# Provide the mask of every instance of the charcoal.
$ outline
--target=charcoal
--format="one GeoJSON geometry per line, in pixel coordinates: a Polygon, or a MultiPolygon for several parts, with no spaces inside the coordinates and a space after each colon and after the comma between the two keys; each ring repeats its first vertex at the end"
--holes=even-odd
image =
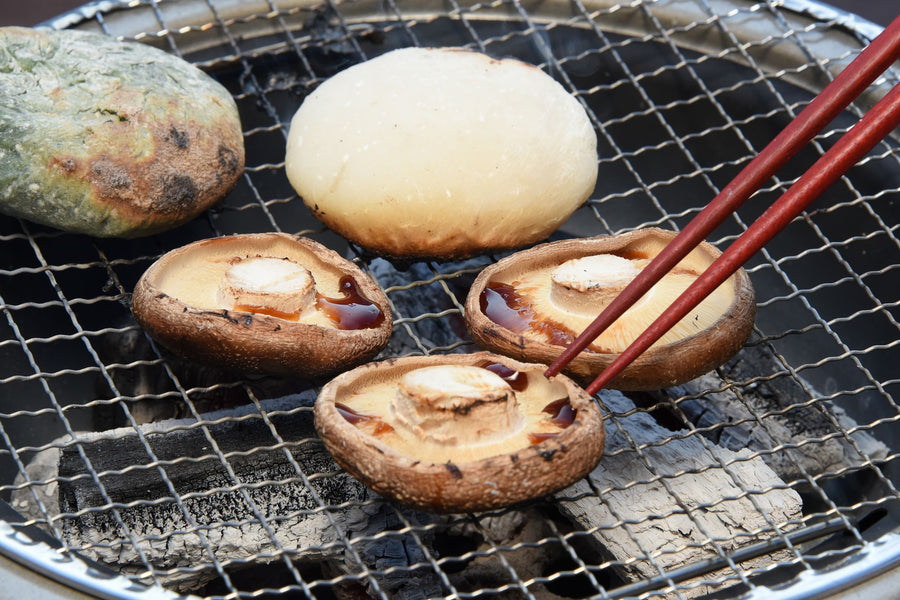
{"type": "MultiPolygon", "coordinates": [[[[659,576],[658,566],[669,569],[717,556],[708,539],[712,539],[725,551],[775,536],[773,524],[783,532],[792,528],[801,515],[802,505],[800,496],[786,485],[763,461],[746,450],[735,452],[717,446],[685,430],[672,431],[661,426],[646,412],[637,411],[632,401],[618,392],[604,391],[602,401],[616,418],[607,420],[607,453],[590,476],[556,495],[561,512],[594,536],[610,556],[614,569],[628,582],[659,576]]],[[[763,567],[784,559],[782,554],[774,553],[744,566],[763,567]]],[[[691,598],[712,591],[712,586],[700,585],[681,593],[691,598]]]]}
{"type": "MultiPolygon", "coordinates": [[[[335,574],[355,575],[359,570],[357,565],[360,559],[368,568],[378,573],[355,586],[371,597],[380,597],[382,593],[395,600],[419,600],[444,596],[447,592],[437,573],[427,562],[428,554],[433,554],[433,532],[425,527],[438,521],[440,517],[407,509],[376,500],[377,496],[372,492],[373,502],[367,504],[354,514],[355,519],[344,524],[346,535],[354,541],[352,547],[359,559],[349,555],[350,550],[346,548],[341,560],[331,560],[330,564],[335,574]],[[402,530],[406,524],[425,529],[414,536],[402,530]]],[[[359,593],[348,593],[339,594],[340,597],[359,598],[359,593]]],[[[336,593],[342,588],[337,586],[336,593]]]]}
{"type": "Polygon", "coordinates": [[[540,505],[532,505],[495,514],[485,514],[452,525],[447,532],[452,535],[477,539],[473,552],[474,557],[467,560],[464,569],[450,574],[449,578],[457,591],[464,593],[475,593],[486,588],[507,590],[495,596],[506,600],[532,598],[539,600],[555,600],[563,597],[551,592],[542,582],[529,582],[544,575],[560,558],[563,551],[560,544],[552,540],[555,534],[550,526],[545,507],[540,505]]]}
{"type": "Polygon", "coordinates": [[[269,426],[249,408],[231,413],[212,413],[203,429],[190,420],[165,421],[140,427],[142,438],[131,428],[78,436],[78,443],[64,445],[59,452],[59,504],[63,534],[68,544],[89,558],[115,566],[117,570],[147,578],[149,565],[157,579],[179,591],[189,590],[216,576],[214,562],[234,563],[236,569],[245,561],[270,561],[280,548],[308,548],[303,557],[309,561],[341,552],[336,526],[359,510],[357,504],[368,497],[364,487],[338,469],[315,436],[308,397],[292,397],[267,406],[273,427],[288,443],[281,449],[269,426]],[[325,473],[306,483],[302,474],[325,473]],[[321,504],[340,507],[332,511],[319,510],[321,504]],[[160,463],[151,463],[149,448],[160,463]],[[218,444],[215,452],[210,437],[218,444]]]}
{"type": "Polygon", "coordinates": [[[253,405],[205,414],[202,429],[192,420],[170,420],[139,426],[143,439],[130,427],[58,440],[50,449],[37,453],[25,469],[32,484],[16,489],[12,503],[22,514],[40,524],[51,520],[69,547],[84,557],[140,580],[157,582],[177,592],[193,592],[228,574],[238,573],[288,556],[295,564],[315,564],[337,575],[355,576],[364,571],[377,573],[360,579],[358,586],[378,596],[381,591],[401,600],[444,595],[442,584],[434,570],[422,567],[431,542],[429,534],[390,533],[410,523],[419,527],[430,523],[438,517],[392,506],[338,468],[315,434],[311,414],[312,393],[261,401],[272,427],[263,420],[253,405]],[[272,429],[286,442],[282,446],[273,435],[272,429]],[[149,447],[158,462],[150,462],[149,447]],[[206,433],[219,447],[215,451],[206,433]]]}
{"type": "Polygon", "coordinates": [[[388,297],[394,309],[396,319],[413,319],[396,323],[393,336],[381,356],[401,356],[409,354],[421,354],[438,349],[447,350],[457,348],[467,337],[464,318],[461,311],[469,285],[477,270],[485,265],[484,257],[460,262],[448,263],[413,263],[399,267],[383,259],[374,259],[370,265],[372,275],[382,288],[387,290],[388,297]],[[460,271],[464,274],[444,279],[443,275],[460,271]],[[418,285],[417,282],[429,281],[436,278],[442,278],[425,285],[418,285]]]}
{"type": "Polygon", "coordinates": [[[849,436],[835,435],[838,431],[856,428],[858,424],[838,406],[827,400],[810,400],[823,397],[808,384],[794,377],[763,378],[756,384],[735,389],[727,381],[742,381],[782,371],[782,367],[770,349],[763,345],[745,347],[735,360],[723,366],[720,373],[713,372],[659,395],[657,400],[670,401],[664,395],[680,399],[676,405],[686,418],[720,446],[736,451],[745,448],[758,453],[781,478],[787,481],[802,481],[807,473],[812,476],[854,468],[871,460],[876,461],[888,455],[888,447],[865,431],[858,431],[849,436]]]}
{"type": "MultiPolygon", "coordinates": [[[[157,421],[190,417],[193,411],[205,413],[250,403],[248,389],[258,398],[275,398],[290,394],[296,387],[296,382],[273,377],[248,375],[228,372],[173,356],[163,348],[154,346],[145,332],[134,325],[129,310],[128,317],[116,320],[105,334],[96,339],[93,346],[104,364],[117,366],[108,370],[110,381],[97,379],[96,394],[98,398],[126,398],[131,419],[138,425],[157,421]],[[175,387],[176,380],[190,401],[190,405],[175,387]],[[160,361],[156,351],[161,352],[166,364],[160,361]]],[[[98,430],[130,426],[130,421],[117,403],[106,403],[94,410],[94,425],[98,430]]]]}

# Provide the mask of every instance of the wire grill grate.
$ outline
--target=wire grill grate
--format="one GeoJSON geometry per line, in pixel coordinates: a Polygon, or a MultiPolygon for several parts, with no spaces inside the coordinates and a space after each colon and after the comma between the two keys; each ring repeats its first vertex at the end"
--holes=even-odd
{"type": "MultiPolygon", "coordinates": [[[[245,174],[231,195],[202,218],[171,232],[136,241],[88,239],[0,216],[0,497],[20,513],[5,519],[21,533],[47,532],[60,547],[141,582],[207,597],[520,597],[735,597],[768,585],[782,585],[876,548],[898,528],[897,379],[900,162],[894,140],[885,141],[747,265],[759,297],[755,334],[740,355],[719,370],[682,386],[657,392],[599,395],[612,442],[593,476],[543,501],[494,513],[436,517],[385,504],[331,463],[312,428],[311,409],[317,383],[238,377],[172,359],[147,338],[130,316],[129,295],[142,271],[161,254],[192,240],[233,233],[275,231],[311,236],[357,262],[383,286],[393,307],[396,331],[384,356],[472,351],[462,324],[462,306],[470,281],[493,256],[461,262],[396,265],[369,255],[321,226],[300,203],[283,174],[283,152],[289,120],[305,95],[335,72],[391,49],[407,45],[464,46],[541,65],[584,103],[600,136],[600,177],[596,193],[554,237],[600,235],[648,226],[679,229],[860,49],[868,36],[819,4],[709,0],[529,2],[296,2],[216,0],[142,1],[90,6],[55,22],[157,45],[200,65],[232,91],[241,112],[248,158],[245,174]]],[[[876,99],[876,89],[830,128],[715,233],[712,242],[726,246],[876,99]]],[[[891,71],[879,90],[898,82],[891,71]]]]}

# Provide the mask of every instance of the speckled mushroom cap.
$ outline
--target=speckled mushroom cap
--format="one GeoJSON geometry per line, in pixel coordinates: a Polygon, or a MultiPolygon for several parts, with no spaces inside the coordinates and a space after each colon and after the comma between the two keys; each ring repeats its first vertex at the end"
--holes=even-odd
{"type": "Polygon", "coordinates": [[[544,366],[525,363],[486,352],[468,354],[398,358],[368,364],[341,374],[323,387],[315,406],[315,422],[319,435],[339,465],[375,491],[404,505],[435,512],[465,512],[498,508],[546,495],[569,485],[588,473],[601,457],[605,443],[602,413],[589,395],[569,378],[561,375],[548,379],[543,375],[544,366]],[[460,380],[474,378],[489,389],[512,395],[499,401],[496,396],[465,398],[466,394],[452,375],[449,382],[434,372],[461,366],[460,380]],[[411,388],[417,402],[409,409],[411,388]],[[403,420],[413,414],[413,424],[403,420]]]}
{"type": "MultiPolygon", "coordinates": [[[[545,244],[513,254],[484,269],[472,285],[465,304],[467,329],[475,342],[483,348],[522,360],[550,364],[652,257],[659,253],[676,234],[662,229],[648,228],[615,236],[564,240],[545,244]],[[586,272],[584,282],[576,280],[586,272]]],[[[660,389],[682,383],[714,369],[735,355],[750,335],[755,317],[755,297],[748,274],[741,268],[674,328],[638,358],[608,385],[612,388],[626,390],[660,389]]],[[[580,382],[591,381],[625,349],[721,252],[705,241],[682,260],[660,283],[569,364],[566,372],[580,382]]]]}
{"type": "Polygon", "coordinates": [[[167,253],[150,266],[137,283],[132,299],[133,316],[149,335],[171,351],[187,359],[243,372],[299,377],[327,376],[371,359],[387,344],[393,327],[386,295],[359,267],[313,240],[275,233],[230,236],[198,241],[167,253]],[[262,279],[254,274],[260,266],[265,270],[262,279]]]}

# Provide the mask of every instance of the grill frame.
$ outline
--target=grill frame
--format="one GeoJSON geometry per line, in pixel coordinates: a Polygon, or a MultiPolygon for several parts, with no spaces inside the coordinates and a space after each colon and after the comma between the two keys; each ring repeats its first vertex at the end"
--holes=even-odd
{"type": "MultiPolygon", "coordinates": [[[[147,591],[137,591],[132,583],[120,578],[114,580],[122,583],[122,589],[110,591],[110,581],[99,577],[88,568],[81,570],[82,563],[73,560],[67,567],[61,567],[52,557],[57,553],[36,552],[30,542],[24,541],[21,534],[13,534],[13,528],[8,528],[4,521],[0,534],[7,543],[3,545],[2,552],[19,560],[30,560],[32,567],[53,577],[62,579],[74,586],[106,597],[146,597],[147,591]]],[[[54,20],[50,25],[54,27],[83,26],[106,28],[108,33],[116,34],[117,28],[124,27],[124,22],[107,22],[112,15],[126,15],[128,19],[140,21],[141,17],[134,17],[141,9],[157,16],[167,9],[177,5],[173,2],[162,2],[152,5],[128,3],[122,2],[123,10],[118,12],[110,9],[118,3],[102,3],[94,4],[54,20]]],[[[825,576],[800,582],[783,591],[785,597],[811,595],[817,591],[825,580],[834,586],[836,577],[838,587],[851,585],[863,576],[893,568],[898,563],[898,556],[886,551],[882,552],[860,553],[866,559],[859,562],[865,566],[856,571],[851,568],[849,574],[846,567],[833,571],[829,581],[825,576]]],[[[866,27],[859,27],[859,22],[851,17],[812,2],[790,2],[781,7],[770,5],[757,9],[770,11],[778,18],[812,18],[832,21],[845,31],[847,38],[860,42],[868,38],[872,31],[864,32],[866,27]]],[[[825,60],[828,69],[837,69],[848,60],[857,48],[833,51],[843,45],[830,37],[815,44],[798,44],[797,48],[789,48],[774,62],[786,65],[795,64],[798,47],[800,53],[808,52],[814,55],[829,54],[838,58],[825,60]]],[[[172,31],[184,31],[177,18],[183,16],[188,24],[196,13],[186,9],[183,13],[179,10],[177,14],[166,16],[167,31],[162,34],[147,32],[129,36],[139,40],[161,45],[186,53],[203,53],[203,35],[196,44],[175,44],[172,31]]],[[[690,27],[693,15],[686,11],[678,11],[675,16],[663,10],[658,17],[655,12],[649,11],[659,19],[671,18],[676,24],[663,29],[681,34],[676,39],[673,35],[672,41],[683,47],[698,50],[704,49],[701,42],[707,33],[704,28],[690,27]]],[[[231,38],[230,28],[239,26],[241,17],[231,17],[229,10],[246,10],[246,5],[239,6],[238,2],[215,2],[215,9],[221,9],[217,17],[220,23],[225,23],[226,37],[231,38]]],[[[808,68],[793,74],[785,65],[786,73],[794,75],[794,83],[815,88],[815,81],[820,80],[822,73],[812,73],[812,82],[806,77],[808,68]]],[[[887,85],[884,81],[881,87],[869,92],[858,105],[858,110],[864,109],[880,97],[879,89],[883,89],[887,85]]],[[[607,10],[607,15],[615,16],[624,11],[612,8],[617,4],[600,2],[591,4],[592,9],[600,11],[607,10]]],[[[523,9],[526,19],[544,15],[537,9],[531,9],[528,3],[514,3],[513,7],[523,9]]],[[[423,315],[419,317],[401,318],[398,322],[398,326],[413,326],[423,318],[428,319],[434,315],[423,315]]],[[[431,276],[446,288],[446,274],[435,270],[431,276]]],[[[641,8],[669,8],[675,2],[658,2],[641,8]]],[[[706,7],[732,5],[746,6],[746,3],[707,2],[706,7]]],[[[254,127],[244,133],[251,136],[267,131],[265,127],[254,127]]],[[[265,163],[260,165],[252,165],[251,170],[271,169],[273,164],[265,163]]],[[[616,22],[616,33],[629,33],[628,28],[616,22]]],[[[756,36],[754,30],[746,32],[751,47],[756,36]]],[[[77,321],[70,305],[63,302],[73,321],[77,321]]],[[[281,220],[270,216],[271,224],[277,228],[281,220]]],[[[182,4],[192,7],[201,6],[204,2],[190,2],[182,4]]],[[[202,64],[213,68],[216,64],[216,58],[202,64]]],[[[274,205],[291,202],[287,199],[277,199],[274,205]]],[[[347,20],[345,27],[352,30],[353,20],[347,20]]],[[[895,73],[887,79],[894,83],[898,80],[895,73]]],[[[228,464],[228,460],[218,451],[223,464],[228,464]]],[[[451,346],[437,350],[450,351],[457,349],[451,346]]],[[[415,533],[415,528],[408,521],[405,525],[415,533]]],[[[153,588],[154,592],[166,597],[166,593],[153,588]]],[[[30,244],[37,250],[32,237],[28,235],[30,244]]],[[[431,564],[438,572],[442,571],[436,563],[431,564]]],[[[242,24],[252,23],[259,18],[255,17],[242,24]]],[[[99,357],[93,356],[98,363],[105,364],[99,357]]],[[[716,7],[715,14],[727,14],[727,10],[720,13],[716,7]]],[[[410,15],[409,11],[402,11],[407,19],[410,15]]],[[[268,50],[263,47],[258,52],[264,53],[268,50]]],[[[295,14],[287,11],[286,18],[295,14]]],[[[178,35],[189,35],[193,30],[178,35]]],[[[185,390],[175,390],[184,395],[185,390]]],[[[401,19],[400,27],[406,27],[401,19]]],[[[227,43],[236,43],[232,38],[227,43]]],[[[886,543],[889,538],[885,537],[882,541],[886,543]]],[[[276,15],[275,21],[283,16],[276,15]]],[[[264,92],[266,87],[258,87],[264,92]]],[[[193,418],[199,418],[199,414],[195,414],[193,418]]],[[[396,287],[390,291],[398,292],[396,287]]],[[[696,8],[697,4],[689,3],[696,8]]]]}

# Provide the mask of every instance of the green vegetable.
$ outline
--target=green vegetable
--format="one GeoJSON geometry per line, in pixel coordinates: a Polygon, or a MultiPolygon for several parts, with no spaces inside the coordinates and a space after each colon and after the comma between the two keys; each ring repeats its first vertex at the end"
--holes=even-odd
{"type": "Polygon", "coordinates": [[[79,31],[54,31],[9,27],[0,29],[0,212],[66,230],[97,236],[134,237],[169,229],[192,219],[223,197],[234,185],[244,166],[243,140],[236,105],[227,90],[203,72],[179,58],[146,45],[117,41],[107,36],[79,31]]]}

